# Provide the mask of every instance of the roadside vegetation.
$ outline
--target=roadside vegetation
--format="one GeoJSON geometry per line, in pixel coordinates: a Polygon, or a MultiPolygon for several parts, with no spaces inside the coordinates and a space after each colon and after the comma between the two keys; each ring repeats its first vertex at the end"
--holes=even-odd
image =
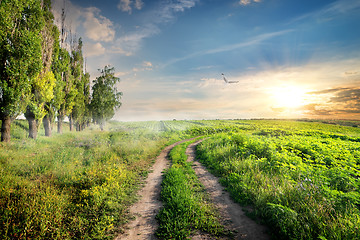
{"type": "Polygon", "coordinates": [[[101,131],[90,128],[80,133],[66,132],[62,135],[56,134],[50,138],[44,136],[44,130],[40,129],[39,136],[37,140],[27,138],[26,121],[16,120],[12,129],[13,139],[12,143],[0,143],[0,235],[2,239],[112,239],[113,236],[129,218],[127,211],[128,207],[136,200],[136,192],[154,159],[165,146],[180,139],[186,135],[155,131],[145,128],[136,130],[129,124],[118,124],[114,123],[108,126],[112,131],[101,131]]]}

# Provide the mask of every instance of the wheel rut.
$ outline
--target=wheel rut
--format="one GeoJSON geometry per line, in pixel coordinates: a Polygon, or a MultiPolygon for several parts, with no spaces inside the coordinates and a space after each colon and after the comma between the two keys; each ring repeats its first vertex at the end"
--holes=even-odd
{"type": "MultiPolygon", "coordinates": [[[[196,146],[204,140],[200,140],[189,145],[186,151],[188,157],[188,161],[193,162],[193,167],[200,181],[204,186],[210,197],[221,215],[223,224],[234,233],[234,239],[259,240],[267,240],[271,238],[266,234],[267,228],[258,224],[250,218],[246,216],[241,206],[236,203],[230,198],[230,194],[220,184],[217,177],[208,172],[204,166],[200,162],[196,161],[196,146]]],[[[217,239],[207,235],[198,234],[191,239],[217,239]]]]}

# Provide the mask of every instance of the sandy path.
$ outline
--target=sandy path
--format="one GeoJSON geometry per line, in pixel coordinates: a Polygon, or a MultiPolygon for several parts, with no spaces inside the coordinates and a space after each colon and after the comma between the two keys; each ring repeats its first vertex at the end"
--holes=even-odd
{"type": "Polygon", "coordinates": [[[188,139],[173,144],[165,148],[156,159],[155,163],[152,167],[144,186],[138,193],[142,198],[130,208],[130,213],[136,216],[136,219],[128,223],[125,230],[124,234],[120,234],[115,240],[125,239],[128,240],[136,240],[157,239],[154,234],[158,226],[155,216],[156,216],[162,206],[160,199],[159,201],[160,196],[162,177],[162,172],[169,167],[169,161],[167,157],[172,148],[177,145],[186,141],[192,140],[193,139],[188,139]]]}
{"type": "MultiPolygon", "coordinates": [[[[234,235],[235,239],[257,240],[261,240],[270,239],[270,237],[265,234],[266,228],[258,224],[248,217],[245,214],[240,205],[234,203],[230,197],[229,193],[225,191],[223,187],[219,183],[217,178],[207,171],[205,167],[201,165],[202,164],[195,160],[195,151],[196,147],[202,140],[196,142],[189,145],[185,153],[188,155],[188,161],[193,161],[193,167],[195,171],[198,176],[200,181],[205,187],[211,198],[216,206],[219,210],[221,216],[222,216],[224,225],[235,233],[234,235]]],[[[197,235],[192,238],[194,239],[212,239],[208,236],[197,235]]]]}

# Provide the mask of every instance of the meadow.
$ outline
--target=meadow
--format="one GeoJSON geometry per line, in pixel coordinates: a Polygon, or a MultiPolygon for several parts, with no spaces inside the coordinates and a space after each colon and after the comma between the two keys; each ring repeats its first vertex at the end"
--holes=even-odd
{"type": "MultiPolygon", "coordinates": [[[[27,139],[27,123],[17,119],[12,126],[12,142],[0,144],[0,236],[4,239],[112,239],[131,217],[128,212],[129,206],[136,201],[136,193],[155,158],[165,146],[177,141],[195,136],[208,136],[197,148],[198,159],[216,175],[231,194],[234,200],[247,207],[249,216],[269,226],[274,239],[360,239],[360,133],[359,122],[337,122],[330,124],[318,122],[268,120],[238,120],[119,122],[111,122],[103,132],[93,126],[82,132],[68,132],[48,138],[40,128],[38,140],[27,139]]],[[[197,210],[190,216],[185,208],[180,209],[186,218],[177,216],[179,228],[172,234],[173,226],[159,225],[158,236],[168,239],[175,238],[181,239],[186,238],[194,225],[198,223],[198,228],[217,234],[223,231],[216,218],[216,214],[208,202],[189,165],[184,160],[185,143],[172,151],[171,157],[173,164],[164,177],[162,197],[165,206],[158,218],[159,222],[173,215],[178,206],[190,206],[189,203],[197,203],[192,208],[204,209],[205,213],[197,210]],[[170,197],[175,195],[178,202],[172,203],[170,197]],[[203,222],[211,222],[208,227],[203,222]],[[184,188],[185,183],[192,187],[184,188]]]]}
{"type": "Polygon", "coordinates": [[[243,205],[250,205],[252,209],[249,214],[271,227],[273,238],[278,239],[360,239],[360,179],[360,133],[359,128],[313,123],[282,121],[262,121],[250,122],[247,130],[241,130],[213,135],[198,147],[198,156],[201,160],[215,175],[219,176],[221,182],[227,189],[235,200],[243,205]]]}

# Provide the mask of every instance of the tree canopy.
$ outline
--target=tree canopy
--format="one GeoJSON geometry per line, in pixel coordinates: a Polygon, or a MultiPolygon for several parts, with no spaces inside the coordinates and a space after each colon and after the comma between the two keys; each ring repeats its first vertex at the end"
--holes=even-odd
{"type": "Polygon", "coordinates": [[[32,80],[38,76],[42,68],[42,36],[41,31],[45,23],[42,9],[40,1],[34,0],[2,0],[0,3],[0,92],[0,117],[2,121],[2,141],[10,141],[10,131],[11,119],[14,119],[24,111],[29,102],[30,98],[32,80]]]}
{"type": "Polygon", "coordinates": [[[114,67],[106,66],[105,65],[104,69],[99,70],[101,74],[100,76],[96,78],[93,82],[92,91],[92,97],[91,106],[92,114],[93,118],[96,123],[100,124],[102,130],[105,122],[113,117],[115,113],[115,109],[119,108],[121,105],[120,99],[121,101],[122,92],[118,92],[116,87],[116,83],[120,82],[120,78],[115,77],[115,71],[114,67]]]}

